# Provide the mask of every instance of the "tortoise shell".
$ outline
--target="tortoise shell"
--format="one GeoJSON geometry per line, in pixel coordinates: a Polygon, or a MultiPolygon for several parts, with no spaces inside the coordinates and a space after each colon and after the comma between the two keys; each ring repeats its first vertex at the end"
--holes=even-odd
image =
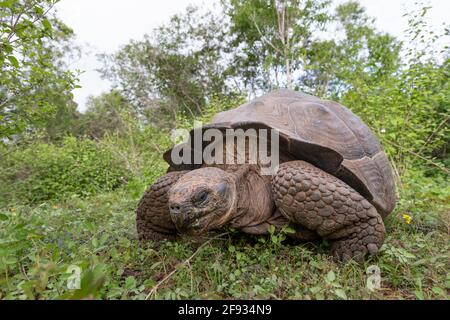
{"type": "MultiPolygon", "coordinates": [[[[280,154],[287,153],[292,158],[306,161],[333,175],[342,180],[356,190],[375,206],[383,218],[387,216],[394,209],[396,201],[394,179],[389,161],[378,140],[369,128],[358,117],[345,107],[335,102],[320,99],[313,96],[290,90],[277,90],[255,99],[234,109],[219,113],[215,116],[210,124],[198,129],[217,128],[221,129],[256,128],[277,129],[279,133],[280,154]]],[[[198,168],[199,165],[175,166],[171,160],[170,150],[164,154],[164,159],[171,165],[170,171],[192,169],[198,168]]]]}

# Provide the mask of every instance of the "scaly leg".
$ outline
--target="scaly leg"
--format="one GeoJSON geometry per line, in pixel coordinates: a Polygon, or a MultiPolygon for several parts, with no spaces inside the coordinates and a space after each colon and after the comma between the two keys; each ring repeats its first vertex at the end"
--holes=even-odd
{"type": "Polygon", "coordinates": [[[272,188],[276,205],[284,216],[294,223],[298,223],[315,232],[323,238],[331,240],[331,248],[334,256],[341,260],[346,261],[350,259],[361,260],[368,253],[372,255],[376,254],[384,241],[385,231],[383,220],[374,207],[356,191],[339,179],[304,161],[293,161],[281,164],[279,170],[272,180],[272,188]]]}
{"type": "Polygon", "coordinates": [[[171,186],[183,175],[188,171],[177,171],[168,173],[155,182],[144,194],[138,205],[136,221],[139,238],[145,240],[152,240],[156,241],[166,239],[174,239],[176,236],[176,229],[170,217],[168,206],[168,199],[167,194],[171,186]]]}

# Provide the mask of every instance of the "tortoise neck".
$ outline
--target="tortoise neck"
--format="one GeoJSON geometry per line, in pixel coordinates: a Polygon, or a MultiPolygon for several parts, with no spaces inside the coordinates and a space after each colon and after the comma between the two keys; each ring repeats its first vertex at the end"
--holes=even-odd
{"type": "Polygon", "coordinates": [[[231,217],[229,224],[233,227],[240,228],[258,225],[266,221],[272,216],[274,209],[274,204],[271,189],[271,177],[260,175],[258,166],[252,165],[241,165],[239,169],[234,172],[235,177],[237,202],[236,207],[231,217]]]}

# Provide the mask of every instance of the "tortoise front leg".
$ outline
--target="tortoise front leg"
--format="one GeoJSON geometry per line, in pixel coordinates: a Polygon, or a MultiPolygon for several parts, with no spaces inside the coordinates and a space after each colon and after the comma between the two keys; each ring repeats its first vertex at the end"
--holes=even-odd
{"type": "Polygon", "coordinates": [[[251,234],[260,235],[269,233],[269,229],[272,225],[277,232],[283,229],[283,227],[291,227],[294,232],[287,235],[294,240],[308,241],[312,240],[316,240],[319,238],[316,233],[298,224],[294,224],[282,214],[278,208],[270,218],[262,223],[256,225],[241,227],[241,230],[246,233],[251,234]]]}
{"type": "Polygon", "coordinates": [[[272,189],[276,205],[285,216],[291,221],[302,225],[311,230],[316,231],[318,235],[331,241],[331,248],[334,256],[345,261],[352,259],[361,260],[367,253],[375,255],[384,241],[385,231],[383,220],[374,207],[356,191],[342,181],[331,175],[304,161],[293,161],[281,164],[279,170],[272,180],[272,189]]]}
{"type": "Polygon", "coordinates": [[[138,204],[136,222],[138,235],[141,240],[153,240],[157,241],[165,239],[174,239],[176,236],[176,228],[170,217],[168,206],[168,198],[167,194],[172,185],[177,182],[179,178],[188,171],[177,171],[168,173],[162,177],[149,187],[138,204]]]}

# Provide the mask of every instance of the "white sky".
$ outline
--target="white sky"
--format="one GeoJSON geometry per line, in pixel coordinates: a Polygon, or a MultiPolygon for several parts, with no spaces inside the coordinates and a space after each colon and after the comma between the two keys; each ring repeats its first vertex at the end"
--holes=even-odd
{"type": "MultiPolygon", "coordinates": [[[[89,95],[97,95],[108,90],[111,84],[101,78],[95,70],[101,66],[95,55],[99,53],[113,53],[132,39],[141,39],[145,33],[150,33],[152,29],[169,20],[170,16],[183,11],[186,6],[190,4],[198,5],[201,7],[212,8],[218,0],[77,0],[61,0],[57,7],[59,17],[69,26],[73,29],[77,36],[77,43],[86,47],[87,49],[80,61],[76,61],[70,66],[84,71],[80,78],[82,88],[74,91],[75,98],[80,110],[84,110],[86,99],[89,95]]],[[[416,0],[358,0],[367,9],[367,13],[377,19],[377,25],[379,29],[390,33],[400,38],[406,27],[406,20],[402,16],[407,8],[413,8],[416,0]]],[[[450,7],[450,0],[427,0],[433,7],[429,14],[432,23],[436,28],[449,21],[450,7]]],[[[346,2],[343,0],[335,0],[335,2],[346,2]]]]}

